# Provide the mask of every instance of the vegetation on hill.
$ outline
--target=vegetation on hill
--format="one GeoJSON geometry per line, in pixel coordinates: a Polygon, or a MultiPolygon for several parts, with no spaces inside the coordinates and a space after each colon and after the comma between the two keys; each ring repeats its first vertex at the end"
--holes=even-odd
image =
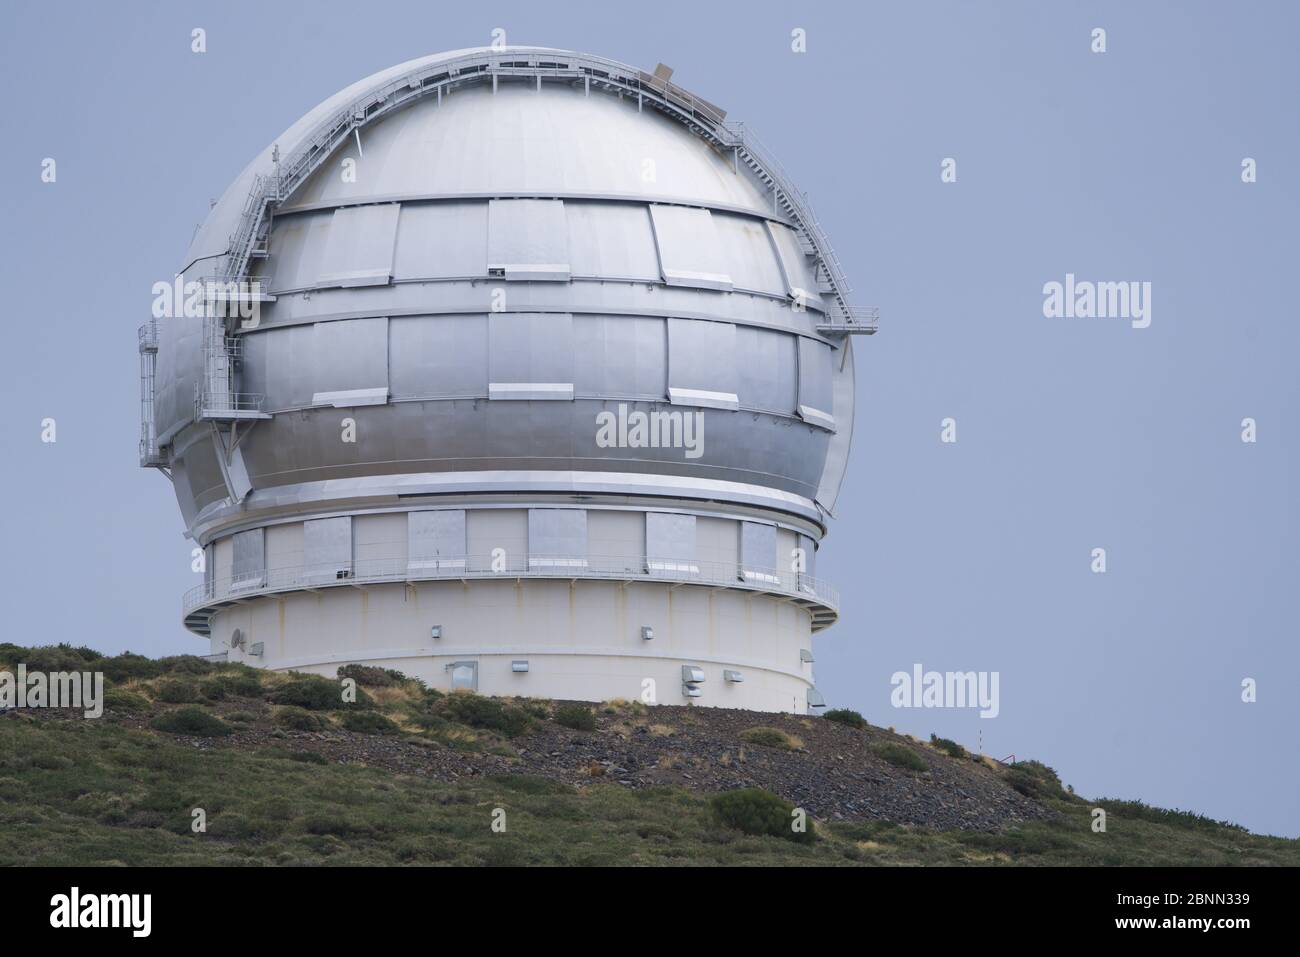
{"type": "Polygon", "coordinates": [[[351,666],[341,682],[319,676],[271,673],[184,656],[158,660],[127,654],[107,658],[86,648],[0,646],[0,669],[99,670],[109,678],[105,715],[91,721],[72,711],[26,710],[0,714],[0,829],[11,838],[0,849],[0,865],[473,864],[733,865],[972,864],[1300,864],[1300,842],[1252,835],[1235,825],[1131,801],[1082,799],[1063,786],[1052,768],[1031,760],[1005,767],[939,738],[927,744],[857,722],[614,703],[597,706],[438,693],[396,672],[351,666]],[[952,785],[984,795],[970,813],[1018,809],[999,826],[937,828],[878,816],[886,795],[899,788],[910,802],[952,785]],[[811,801],[799,796],[808,769],[837,775],[845,764],[862,764],[864,782],[879,781],[879,796],[790,828],[811,801]],[[600,755],[629,753],[636,746],[659,761],[627,769],[600,755]],[[1095,808],[1107,811],[1106,832],[1091,830],[1095,808]],[[765,789],[733,783],[764,775],[765,789]]]}

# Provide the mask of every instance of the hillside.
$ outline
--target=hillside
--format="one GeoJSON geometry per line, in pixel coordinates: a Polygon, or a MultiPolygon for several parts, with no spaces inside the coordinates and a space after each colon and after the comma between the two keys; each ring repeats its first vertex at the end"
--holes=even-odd
{"type": "Polygon", "coordinates": [[[352,668],[358,700],[344,704],[338,682],[309,676],[272,674],[188,657],[154,660],[128,654],[106,659],[84,649],[0,647],[0,669],[103,671],[109,689],[103,718],[89,720],[72,710],[10,710],[0,715],[0,825],[10,836],[0,864],[968,864],[1300,864],[1300,842],[1252,835],[1230,824],[1118,800],[1085,801],[1063,788],[1051,768],[1031,760],[1007,767],[943,741],[923,742],[863,723],[851,712],[809,717],[612,702],[594,706],[433,692],[393,672],[352,668]],[[808,812],[815,834],[793,834],[784,826],[794,805],[808,812]],[[1094,807],[1107,810],[1107,833],[1091,832],[1094,807]],[[206,816],[206,832],[191,830],[196,807],[206,816]],[[505,832],[491,828],[504,811],[505,832]]]}

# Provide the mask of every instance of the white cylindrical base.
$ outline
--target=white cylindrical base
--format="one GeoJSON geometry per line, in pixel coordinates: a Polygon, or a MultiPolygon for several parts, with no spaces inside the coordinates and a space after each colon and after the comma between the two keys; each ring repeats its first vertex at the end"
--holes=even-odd
{"type": "Polygon", "coordinates": [[[444,691],[471,675],[476,690],[484,694],[593,701],[621,699],[805,714],[812,681],[811,664],[802,661],[801,650],[811,650],[811,616],[805,608],[762,593],[665,582],[525,579],[446,581],[332,587],[257,598],[217,611],[212,618],[211,651],[254,666],[333,675],[341,664],[358,663],[394,668],[444,691]],[[703,670],[699,697],[688,697],[682,670],[687,664],[703,670]],[[243,641],[231,648],[231,637],[237,628],[243,641]]]}

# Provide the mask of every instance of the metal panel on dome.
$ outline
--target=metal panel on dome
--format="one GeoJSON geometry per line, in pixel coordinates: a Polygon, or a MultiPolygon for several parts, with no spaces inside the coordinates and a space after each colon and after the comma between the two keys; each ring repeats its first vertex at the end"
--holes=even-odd
{"type": "Polygon", "coordinates": [[[569,313],[491,313],[488,318],[489,339],[488,354],[489,381],[488,388],[489,398],[495,400],[572,400],[574,396],[573,374],[574,360],[573,320],[569,313]]]}
{"type": "Polygon", "coordinates": [[[440,315],[392,318],[389,322],[389,384],[393,400],[435,398],[480,398],[488,395],[488,318],[484,315],[440,315]]]}
{"type": "Polygon", "coordinates": [[[767,228],[783,274],[786,294],[796,300],[802,300],[807,304],[821,304],[819,286],[808,256],[800,246],[797,236],[786,226],[768,221],[767,228]]]}
{"type": "Polygon", "coordinates": [[[568,201],[565,205],[571,270],[573,276],[649,281],[656,281],[661,277],[653,229],[647,207],[638,203],[601,203],[568,201]]]}
{"type": "Polygon", "coordinates": [[[586,316],[574,316],[574,338],[579,347],[574,357],[574,386],[576,395],[584,396],[662,401],[666,395],[667,346],[665,321],[659,318],[631,316],[586,316]]]}
{"type": "Polygon", "coordinates": [[[324,582],[350,577],[352,573],[352,519],[348,516],[335,518],[319,519],[305,521],[303,527],[303,541],[304,563],[309,581],[324,582]]]}
{"type": "Polygon", "coordinates": [[[568,238],[564,202],[559,200],[513,199],[494,199],[489,202],[488,219],[488,274],[508,280],[549,281],[568,281],[570,277],[568,238]]]}
{"type": "Polygon", "coordinates": [[[313,344],[314,363],[311,372],[313,383],[312,405],[331,405],[337,408],[386,403],[388,396],[388,320],[384,316],[316,323],[313,344]]]}
{"type": "Polygon", "coordinates": [[[799,415],[810,424],[831,431],[835,431],[833,388],[833,355],[830,346],[817,340],[806,337],[799,337],[799,415]]]}
{"type": "Polygon", "coordinates": [[[684,574],[699,574],[699,569],[696,548],[696,519],[695,515],[663,512],[647,512],[645,517],[646,523],[646,553],[648,570],[654,572],[674,572],[684,574]]]}
{"type": "Polygon", "coordinates": [[[253,589],[262,587],[265,583],[266,572],[264,538],[264,530],[260,528],[235,533],[232,537],[232,551],[231,590],[253,589]]]}
{"type": "Polygon", "coordinates": [[[349,287],[387,284],[391,279],[400,205],[390,204],[342,207],[334,211],[319,281],[320,285],[337,285],[349,287]]]}
{"type": "Polygon", "coordinates": [[[447,509],[432,511],[413,511],[408,513],[408,570],[413,573],[421,571],[452,568],[464,568],[467,551],[466,524],[466,514],[464,509],[447,509]]]}
{"type": "Polygon", "coordinates": [[[734,324],[676,318],[669,318],[668,324],[669,359],[668,370],[668,393],[670,401],[674,404],[733,410],[738,408],[736,361],[736,328],[734,324]]]}
{"type": "Polygon", "coordinates": [[[748,581],[758,581],[774,583],[779,581],[776,571],[776,527],[772,525],[748,521],[741,521],[741,546],[742,578],[748,581]]]}
{"type": "Polygon", "coordinates": [[[528,535],[529,569],[553,567],[585,567],[587,563],[587,512],[583,509],[533,508],[528,511],[528,535]]]}
{"type": "Polygon", "coordinates": [[[710,211],[700,208],[651,204],[650,209],[655,235],[662,278],[668,284],[730,291],[733,286],[710,211]]]}
{"type": "Polygon", "coordinates": [[[277,224],[264,278],[271,293],[314,287],[319,283],[321,264],[324,260],[329,243],[333,211],[325,210],[286,217],[277,224]]]}
{"type": "Polygon", "coordinates": [[[466,202],[408,203],[402,205],[398,229],[393,269],[393,281],[421,279],[478,278],[488,275],[486,238],[488,230],[488,203],[481,201],[466,202]]]}
{"type": "Polygon", "coordinates": [[[736,330],[736,344],[739,402],[742,407],[793,416],[797,406],[797,356],[796,337],[788,333],[754,327],[738,326],[736,330]]]}
{"type": "Polygon", "coordinates": [[[725,255],[726,270],[736,290],[750,290],[777,296],[786,295],[786,284],[784,274],[763,220],[751,217],[715,212],[710,215],[719,240],[719,247],[725,255]]]}

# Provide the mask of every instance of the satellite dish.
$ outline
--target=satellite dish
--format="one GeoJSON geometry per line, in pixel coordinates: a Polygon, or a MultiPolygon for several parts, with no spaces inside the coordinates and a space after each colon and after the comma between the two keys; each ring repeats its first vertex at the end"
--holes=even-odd
{"type": "Polygon", "coordinates": [[[237,628],[232,633],[230,641],[230,647],[235,648],[243,647],[245,639],[241,629],[237,628]]]}

